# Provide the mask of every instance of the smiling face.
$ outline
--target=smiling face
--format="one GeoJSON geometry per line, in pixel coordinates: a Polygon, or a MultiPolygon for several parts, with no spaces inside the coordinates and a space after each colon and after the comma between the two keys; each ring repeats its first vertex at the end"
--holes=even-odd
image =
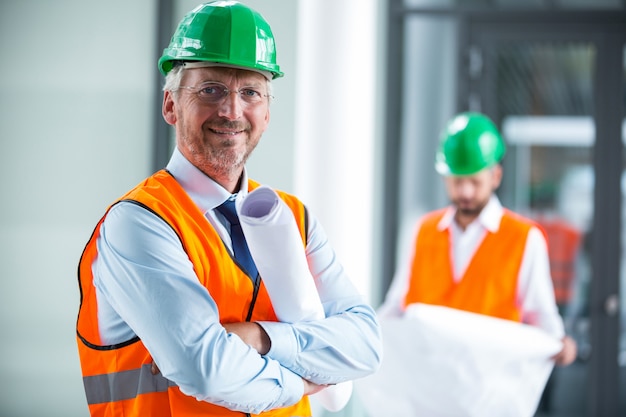
{"type": "Polygon", "coordinates": [[[176,144],[181,153],[195,166],[232,193],[236,190],[246,161],[258,143],[269,122],[270,116],[268,90],[268,80],[260,74],[252,71],[220,67],[183,69],[180,89],[173,91],[164,91],[163,114],[165,121],[176,128],[176,144]],[[204,100],[197,87],[211,82],[223,84],[231,92],[214,104],[204,100]],[[263,99],[256,103],[245,102],[238,91],[255,91],[263,95],[263,99]]]}

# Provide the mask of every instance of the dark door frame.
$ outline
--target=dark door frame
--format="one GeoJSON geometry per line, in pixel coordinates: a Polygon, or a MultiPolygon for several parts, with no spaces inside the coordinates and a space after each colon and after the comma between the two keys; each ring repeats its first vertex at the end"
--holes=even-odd
{"type": "MultiPolygon", "coordinates": [[[[152,170],[155,172],[165,167],[171,155],[170,142],[170,127],[164,122],[162,114],[162,88],[165,80],[154,65],[154,85],[155,96],[153,102],[153,112],[152,123],[153,127],[152,170]]],[[[164,50],[169,44],[171,35],[174,29],[175,22],[173,20],[174,4],[174,0],[157,0],[156,5],[157,10],[155,22],[155,30],[154,57],[153,62],[158,62],[164,50]]]]}

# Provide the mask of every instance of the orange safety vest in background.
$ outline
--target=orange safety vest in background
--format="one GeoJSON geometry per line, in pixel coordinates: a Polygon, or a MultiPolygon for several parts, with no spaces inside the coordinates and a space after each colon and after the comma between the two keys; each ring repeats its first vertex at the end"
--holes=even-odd
{"type": "MultiPolygon", "coordinates": [[[[87,400],[91,416],[106,417],[140,417],[241,416],[246,415],[183,394],[175,384],[159,374],[155,376],[151,372],[152,356],[138,337],[112,346],[102,345],[98,322],[98,308],[91,266],[97,255],[96,241],[106,214],[98,223],[81,257],[78,272],[81,300],[77,324],[77,342],[87,400]]],[[[125,195],[121,200],[134,201],[152,211],[170,225],[180,238],[183,247],[193,265],[198,279],[209,292],[218,306],[221,323],[250,321],[277,321],[276,317],[262,280],[255,300],[255,288],[250,278],[236,265],[217,233],[184,190],[168,172],[161,170],[147,179],[125,195]]],[[[308,396],[295,405],[262,413],[263,417],[311,416],[308,396]]],[[[293,196],[278,191],[280,196],[292,210],[305,245],[306,218],[304,205],[293,196]]],[[[255,189],[259,184],[249,181],[249,189],[255,189]]]]}
{"type": "Polygon", "coordinates": [[[559,307],[564,307],[570,302],[573,296],[574,281],[576,269],[576,259],[578,255],[582,241],[582,233],[572,225],[562,219],[554,218],[546,218],[540,217],[537,221],[546,232],[551,272],[555,295],[556,302],[559,307]]]}
{"type": "Polygon", "coordinates": [[[518,276],[523,256],[528,233],[533,225],[531,221],[505,209],[498,231],[494,233],[488,232],[472,258],[462,278],[458,283],[454,281],[450,242],[448,229],[440,231],[437,226],[445,211],[445,209],[425,215],[416,239],[409,288],[405,298],[405,307],[412,303],[421,303],[444,306],[504,319],[520,322],[522,315],[516,299],[517,293],[518,276]]]}

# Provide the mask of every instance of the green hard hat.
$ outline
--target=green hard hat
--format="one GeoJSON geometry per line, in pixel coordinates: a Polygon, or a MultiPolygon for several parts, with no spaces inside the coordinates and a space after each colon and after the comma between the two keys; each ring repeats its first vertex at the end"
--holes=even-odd
{"type": "Polygon", "coordinates": [[[479,113],[466,112],[458,114],[450,120],[442,132],[440,144],[435,160],[435,168],[440,174],[457,176],[472,175],[486,168],[498,164],[505,154],[506,146],[496,126],[487,116],[479,113]]]}
{"type": "Polygon", "coordinates": [[[273,79],[283,75],[276,61],[276,51],[274,38],[270,27],[266,20],[257,12],[247,6],[235,1],[215,1],[197,6],[182,19],[171,39],[169,46],[165,48],[161,57],[158,62],[160,72],[165,75],[172,69],[175,61],[203,61],[250,69],[270,73],[273,79]]]}

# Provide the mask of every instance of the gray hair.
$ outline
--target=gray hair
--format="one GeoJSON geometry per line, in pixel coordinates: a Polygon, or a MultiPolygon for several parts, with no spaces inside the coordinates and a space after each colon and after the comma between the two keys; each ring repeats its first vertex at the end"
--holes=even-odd
{"type": "Polygon", "coordinates": [[[167,91],[174,92],[178,90],[181,83],[184,66],[180,65],[175,65],[167,74],[165,77],[165,83],[163,87],[163,91],[167,91]]]}
{"type": "MultiPolygon", "coordinates": [[[[172,69],[166,74],[165,78],[165,82],[163,87],[163,91],[175,92],[180,89],[182,79],[183,71],[186,67],[183,65],[174,65],[172,69]]],[[[272,82],[268,79],[266,79],[267,91],[268,96],[269,94],[269,101],[271,102],[273,98],[272,89],[272,82]]]]}

